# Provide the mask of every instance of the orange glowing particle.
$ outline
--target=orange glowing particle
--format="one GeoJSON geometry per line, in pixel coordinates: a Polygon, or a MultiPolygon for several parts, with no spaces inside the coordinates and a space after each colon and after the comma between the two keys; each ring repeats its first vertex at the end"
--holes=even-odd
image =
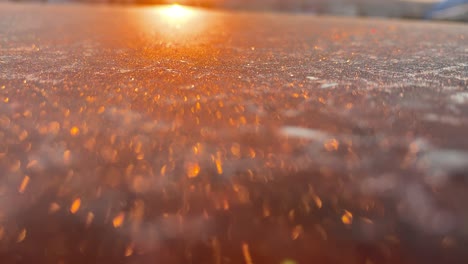
{"type": "Polygon", "coordinates": [[[352,224],[353,220],[353,216],[351,212],[345,210],[345,212],[342,216],[341,219],[344,224],[348,225],[352,224]]]}
{"type": "Polygon", "coordinates": [[[263,206],[263,217],[269,217],[271,215],[271,211],[269,205],[266,203],[264,203],[263,206]]]}
{"type": "Polygon", "coordinates": [[[93,221],[94,219],[94,214],[92,212],[88,212],[86,219],[86,227],[89,227],[93,221]]]}
{"type": "Polygon", "coordinates": [[[100,106],[102,107],[99,107],[98,112],[97,110],[98,114],[104,113],[103,112],[105,111],[105,107],[104,106],[100,106]]]}
{"type": "Polygon", "coordinates": [[[86,101],[90,103],[95,102],[97,98],[95,97],[97,96],[87,96],[86,99],[86,101]]]}
{"type": "Polygon", "coordinates": [[[203,151],[203,146],[202,144],[198,142],[198,143],[195,144],[193,148],[194,154],[201,154],[203,151]]]}
{"type": "Polygon", "coordinates": [[[187,166],[187,175],[189,178],[193,178],[197,177],[200,171],[200,167],[198,163],[189,163],[187,166]]]}
{"type": "Polygon", "coordinates": [[[222,174],[223,172],[222,161],[220,159],[216,159],[215,162],[218,174],[222,174]]]}
{"type": "Polygon", "coordinates": [[[21,243],[26,237],[27,233],[27,230],[24,228],[23,228],[18,235],[17,240],[16,239],[17,243],[21,243]]]}
{"type": "Polygon", "coordinates": [[[29,169],[38,165],[38,161],[36,160],[33,160],[29,161],[26,167],[28,169],[29,169]]]}
{"type": "Polygon", "coordinates": [[[17,161],[14,161],[10,168],[10,171],[13,172],[17,172],[21,167],[21,161],[19,160],[15,160],[17,161]]]}
{"type": "Polygon", "coordinates": [[[70,129],[70,133],[72,136],[76,136],[79,135],[80,131],[78,127],[74,126],[70,129]]]}
{"type": "Polygon", "coordinates": [[[125,214],[122,212],[118,214],[113,220],[113,225],[116,229],[117,228],[121,227],[123,223],[125,218],[125,214]]]}
{"type": "Polygon", "coordinates": [[[63,159],[65,163],[69,163],[71,159],[71,152],[70,150],[66,150],[65,152],[64,150],[63,159]]]}
{"type": "Polygon", "coordinates": [[[28,110],[26,110],[23,112],[23,116],[26,117],[31,117],[32,116],[32,112],[28,110]]]}
{"type": "Polygon", "coordinates": [[[50,204],[49,209],[49,213],[53,213],[58,211],[60,209],[60,205],[54,202],[50,204]]]}
{"type": "Polygon", "coordinates": [[[110,134],[109,141],[112,145],[115,144],[116,138],[117,140],[117,135],[116,134],[112,134],[111,136],[110,134]]]}
{"type": "Polygon", "coordinates": [[[320,210],[322,207],[322,203],[321,199],[317,196],[314,196],[314,200],[316,205],[320,210]]]}
{"type": "Polygon", "coordinates": [[[223,201],[223,209],[227,211],[228,209],[229,211],[230,206],[228,201],[225,199],[223,201]]]}
{"type": "Polygon", "coordinates": [[[335,139],[331,139],[326,142],[325,142],[324,146],[327,151],[335,151],[337,150],[339,146],[339,142],[335,139]]]}
{"type": "Polygon", "coordinates": [[[30,177],[26,175],[23,179],[18,189],[19,193],[24,193],[25,190],[29,183],[30,179],[30,177]]]}
{"type": "Polygon", "coordinates": [[[236,192],[237,196],[237,197],[239,201],[240,202],[245,204],[250,202],[250,195],[246,187],[242,186],[243,185],[234,184],[233,186],[233,190],[236,192]]]}
{"type": "Polygon", "coordinates": [[[303,233],[304,231],[302,226],[300,225],[298,225],[294,227],[292,231],[291,238],[294,240],[298,239],[303,233]]]}
{"type": "Polygon", "coordinates": [[[81,200],[82,199],[78,198],[74,200],[70,208],[70,212],[73,214],[75,214],[80,208],[81,204],[81,200]]]}
{"type": "Polygon", "coordinates": [[[242,246],[242,250],[245,261],[246,264],[253,264],[253,263],[249,249],[249,245],[247,243],[243,243],[242,246]]]}
{"type": "Polygon", "coordinates": [[[288,216],[288,217],[290,221],[294,221],[295,217],[295,210],[293,209],[289,211],[288,216]]]}
{"type": "Polygon", "coordinates": [[[23,130],[18,136],[18,137],[20,141],[24,141],[28,136],[28,132],[25,130],[23,130]]]}
{"type": "Polygon", "coordinates": [[[141,153],[143,145],[141,142],[137,142],[134,146],[134,152],[137,153],[141,153]]]}
{"type": "Polygon", "coordinates": [[[125,254],[123,254],[127,257],[131,256],[133,253],[133,244],[132,246],[131,244],[127,246],[125,250],[125,254]]]}
{"type": "Polygon", "coordinates": [[[231,148],[231,152],[234,156],[239,157],[240,157],[240,145],[237,143],[233,143],[235,144],[232,144],[231,148]]]}
{"type": "Polygon", "coordinates": [[[256,153],[254,149],[250,148],[249,149],[249,154],[251,158],[255,158],[256,157],[256,153]]]}
{"type": "Polygon", "coordinates": [[[243,116],[242,115],[239,119],[240,124],[245,125],[247,122],[246,118],[243,116]]]}

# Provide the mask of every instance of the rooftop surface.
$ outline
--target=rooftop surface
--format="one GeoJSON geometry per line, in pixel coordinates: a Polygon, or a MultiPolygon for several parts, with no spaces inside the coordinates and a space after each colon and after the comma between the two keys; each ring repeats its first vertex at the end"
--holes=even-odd
{"type": "Polygon", "coordinates": [[[463,263],[467,261],[468,225],[468,139],[468,28],[466,24],[325,17],[262,13],[221,12],[175,6],[155,7],[115,7],[76,5],[28,5],[0,4],[0,263],[226,263],[267,264],[348,263],[463,263]]]}

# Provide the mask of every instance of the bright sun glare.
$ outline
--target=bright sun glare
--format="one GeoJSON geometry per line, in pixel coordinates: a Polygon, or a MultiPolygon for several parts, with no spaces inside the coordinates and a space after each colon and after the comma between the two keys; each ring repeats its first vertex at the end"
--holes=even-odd
{"type": "Polygon", "coordinates": [[[164,14],[168,17],[177,19],[178,18],[186,17],[190,12],[191,11],[187,8],[178,4],[174,4],[170,6],[169,6],[164,10],[164,14]]]}
{"type": "Polygon", "coordinates": [[[204,11],[199,9],[177,4],[170,4],[172,5],[156,6],[147,10],[142,18],[144,26],[151,34],[158,33],[174,40],[176,38],[182,38],[186,40],[204,31],[208,27],[211,20],[204,11]]]}

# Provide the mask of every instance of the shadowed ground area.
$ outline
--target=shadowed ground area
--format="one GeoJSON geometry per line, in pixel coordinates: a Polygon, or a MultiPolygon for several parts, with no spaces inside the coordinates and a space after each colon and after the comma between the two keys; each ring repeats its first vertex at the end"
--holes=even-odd
{"type": "Polygon", "coordinates": [[[455,24],[305,16],[299,15],[219,12],[173,6],[154,7],[54,6],[0,4],[0,263],[244,263],[248,264],[349,263],[465,263],[468,259],[468,210],[466,206],[468,171],[468,64],[467,25],[455,24]]]}

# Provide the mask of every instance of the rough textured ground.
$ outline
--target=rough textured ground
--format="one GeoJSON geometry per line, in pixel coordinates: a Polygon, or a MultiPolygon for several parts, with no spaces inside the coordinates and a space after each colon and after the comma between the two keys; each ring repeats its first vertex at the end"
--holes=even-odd
{"type": "Polygon", "coordinates": [[[250,264],[339,263],[466,263],[468,259],[468,187],[468,25],[262,14],[229,13],[170,7],[146,8],[13,5],[1,4],[0,11],[0,263],[242,263],[250,264]]]}

